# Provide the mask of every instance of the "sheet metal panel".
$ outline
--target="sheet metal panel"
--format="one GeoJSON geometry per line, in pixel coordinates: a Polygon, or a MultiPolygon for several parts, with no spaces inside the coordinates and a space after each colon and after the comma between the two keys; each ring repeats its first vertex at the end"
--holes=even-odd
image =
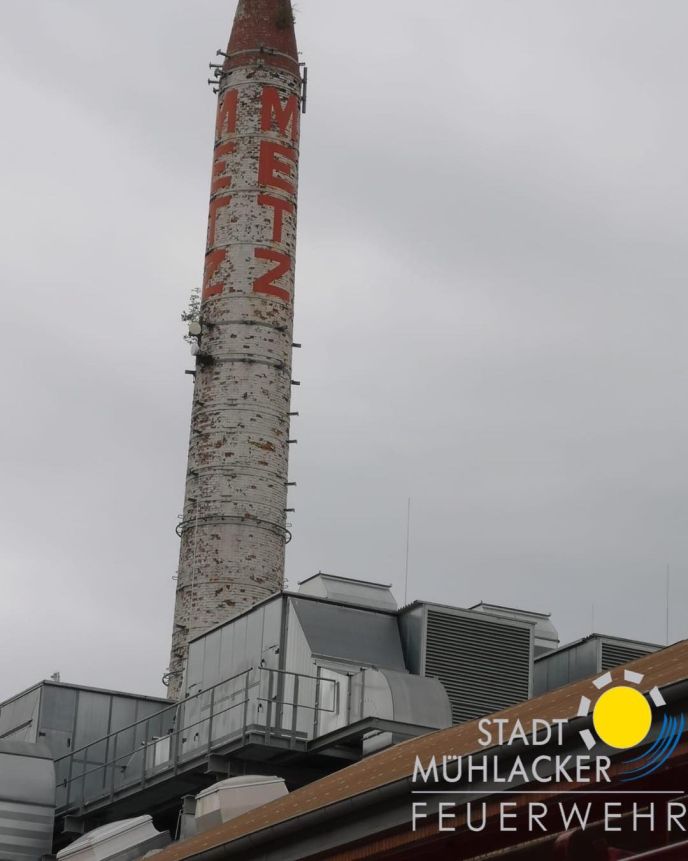
{"type": "Polygon", "coordinates": [[[406,666],[409,672],[419,675],[423,674],[424,660],[426,609],[425,605],[417,605],[404,610],[399,614],[398,621],[406,666]]]}
{"type": "MultiPolygon", "coordinates": [[[[269,670],[278,670],[284,657],[280,648],[284,600],[283,596],[277,596],[243,615],[199,637],[190,644],[186,676],[186,691],[191,698],[180,707],[180,726],[190,728],[182,745],[182,753],[189,756],[208,743],[208,733],[212,732],[213,741],[235,735],[243,728],[244,716],[248,724],[264,725],[267,709],[264,702],[269,696],[277,694],[279,700],[288,699],[277,687],[277,674],[270,680],[269,670]],[[249,676],[248,703],[244,709],[247,692],[245,674],[252,670],[249,676]],[[215,686],[214,695],[208,691],[215,686]],[[212,711],[212,728],[209,720],[212,711]]],[[[276,727],[279,716],[271,712],[271,724],[276,727]]]]}
{"type": "Polygon", "coordinates": [[[273,599],[265,602],[248,613],[214,629],[193,641],[189,647],[189,657],[186,672],[186,694],[194,695],[238,674],[260,665],[275,669],[279,666],[279,649],[284,598],[277,596],[273,599]]]}
{"type": "Polygon", "coordinates": [[[402,671],[406,669],[396,616],[392,615],[294,597],[291,601],[297,615],[312,654],[352,663],[361,666],[378,666],[402,671]]]}
{"type": "Polygon", "coordinates": [[[534,689],[536,694],[554,690],[574,682],[614,668],[656,651],[659,647],[652,644],[595,634],[567,645],[537,659],[534,668],[534,689]]]}
{"type": "Polygon", "coordinates": [[[0,857],[5,861],[35,861],[51,853],[55,804],[55,780],[53,762],[49,751],[45,746],[16,742],[0,741],[0,857]]]}
{"type": "MultiPolygon", "coordinates": [[[[319,704],[317,731],[318,736],[325,735],[343,727],[356,720],[360,719],[360,687],[359,698],[354,705],[352,701],[352,676],[348,673],[327,668],[320,668],[321,685],[318,698],[319,704]]],[[[358,673],[359,678],[363,673],[358,673]]]]}
{"type": "Polygon", "coordinates": [[[321,573],[299,583],[299,593],[324,598],[336,602],[356,605],[394,612],[397,610],[397,603],[391,591],[391,587],[387,585],[321,573]]]}
{"type": "Polygon", "coordinates": [[[422,727],[444,728],[452,725],[452,710],[450,700],[444,687],[438,680],[386,670],[381,670],[389,686],[393,708],[392,717],[396,721],[422,727]]]}
{"type": "Polygon", "coordinates": [[[0,705],[0,739],[13,739],[20,741],[33,742],[37,741],[38,725],[38,718],[40,706],[41,686],[36,687],[17,696],[0,705]]]}
{"type": "MultiPolygon", "coordinates": [[[[40,738],[56,761],[74,751],[78,751],[73,761],[71,777],[77,777],[104,763],[113,756],[113,740],[105,740],[106,736],[143,718],[157,714],[168,705],[166,700],[127,694],[105,690],[45,681],[29,691],[0,706],[0,724],[8,735],[28,739],[40,738]],[[88,745],[88,750],[78,750],[88,745]]],[[[165,719],[153,718],[152,723],[122,733],[117,739],[117,755],[136,750],[145,737],[165,734],[171,726],[171,714],[165,719]]],[[[111,768],[98,770],[84,779],[85,788],[92,795],[104,790],[111,784],[111,768]]],[[[65,795],[64,782],[68,778],[69,763],[66,759],[56,764],[57,803],[63,803],[65,795]]]]}
{"type": "MultiPolygon", "coordinates": [[[[316,696],[316,682],[311,677],[315,675],[316,669],[315,662],[310,645],[307,640],[294,604],[294,599],[290,598],[288,602],[285,667],[291,672],[301,674],[306,677],[299,680],[298,701],[306,703],[314,703],[316,696]]],[[[306,709],[297,709],[297,731],[312,737],[314,716],[308,713],[306,709]]],[[[285,701],[294,702],[294,677],[287,677],[285,681],[285,701]]],[[[293,718],[293,708],[285,705],[283,717],[284,725],[289,726],[293,718]]],[[[329,716],[323,716],[326,722],[329,716]]]]}
{"type": "Polygon", "coordinates": [[[591,637],[568,646],[563,647],[536,660],[534,667],[534,688],[536,694],[557,689],[575,680],[585,678],[599,672],[600,655],[598,641],[591,637]]]}

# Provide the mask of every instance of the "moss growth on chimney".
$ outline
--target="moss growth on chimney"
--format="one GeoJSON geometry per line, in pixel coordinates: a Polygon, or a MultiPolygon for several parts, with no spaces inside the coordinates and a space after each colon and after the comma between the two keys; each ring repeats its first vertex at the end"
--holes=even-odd
{"type": "Polygon", "coordinates": [[[282,0],[279,7],[275,23],[277,28],[281,30],[283,29],[287,29],[293,25],[295,21],[291,6],[290,0],[282,0]]]}

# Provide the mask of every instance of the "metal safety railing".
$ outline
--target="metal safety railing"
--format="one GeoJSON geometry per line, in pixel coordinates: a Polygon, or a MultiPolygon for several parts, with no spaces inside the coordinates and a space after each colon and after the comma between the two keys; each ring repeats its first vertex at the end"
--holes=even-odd
{"type": "Polygon", "coordinates": [[[320,673],[313,676],[263,667],[249,669],[136,722],[89,743],[55,761],[57,788],[57,813],[64,814],[103,802],[109,803],[122,795],[144,789],[150,782],[160,782],[196,767],[211,754],[230,747],[240,747],[258,734],[262,743],[294,748],[301,741],[307,741],[316,735],[320,715],[333,713],[338,701],[337,680],[322,677],[320,673]]]}

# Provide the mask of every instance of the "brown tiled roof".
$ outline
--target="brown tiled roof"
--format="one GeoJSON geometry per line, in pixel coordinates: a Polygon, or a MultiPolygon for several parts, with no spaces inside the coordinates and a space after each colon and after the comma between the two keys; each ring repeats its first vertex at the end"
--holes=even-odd
{"type": "MultiPolygon", "coordinates": [[[[477,720],[409,740],[374,755],[196,837],[173,845],[156,855],[156,861],[182,861],[206,850],[218,847],[250,834],[412,776],[417,755],[425,762],[433,756],[464,756],[477,751],[477,720]]],[[[520,721],[527,727],[533,718],[549,720],[575,718],[582,695],[590,696],[591,680],[585,680],[535,698],[499,713],[499,717],[520,721]]],[[[688,679],[688,639],[626,665],[645,676],[641,688],[646,691],[656,686],[661,688],[688,679]]]]}

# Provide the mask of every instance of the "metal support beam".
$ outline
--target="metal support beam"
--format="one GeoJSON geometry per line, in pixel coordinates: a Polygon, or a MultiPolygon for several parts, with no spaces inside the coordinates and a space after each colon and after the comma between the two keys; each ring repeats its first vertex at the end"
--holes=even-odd
{"type": "Polygon", "coordinates": [[[86,818],[75,816],[65,816],[63,826],[62,833],[68,835],[82,835],[86,833],[86,818]]]}
{"type": "Polygon", "coordinates": [[[208,756],[207,761],[206,773],[213,775],[219,780],[222,780],[228,777],[230,772],[230,762],[229,757],[217,754],[212,754],[208,756]]]}

